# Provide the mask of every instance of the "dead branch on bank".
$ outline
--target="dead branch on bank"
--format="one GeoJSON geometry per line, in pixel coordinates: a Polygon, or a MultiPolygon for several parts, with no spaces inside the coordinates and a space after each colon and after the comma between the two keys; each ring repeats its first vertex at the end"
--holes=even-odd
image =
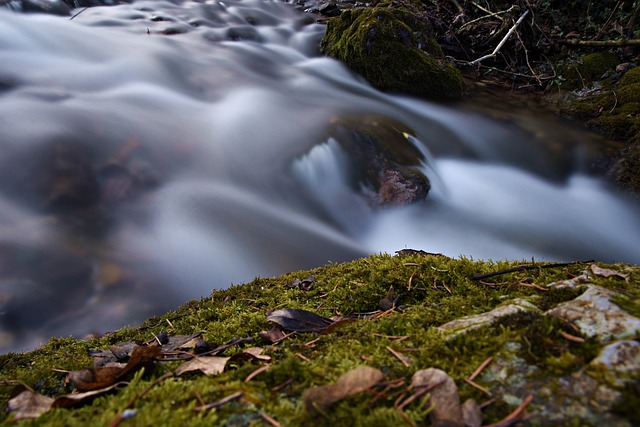
{"type": "Polygon", "coordinates": [[[558,40],[558,43],[571,46],[590,47],[612,47],[635,46],[640,46],[640,39],[629,39],[607,40],[576,40],[571,39],[567,40],[558,40]]]}
{"type": "Polygon", "coordinates": [[[529,10],[527,9],[519,18],[496,47],[492,53],[479,58],[475,60],[470,62],[470,66],[476,64],[486,59],[495,57],[502,47],[513,33],[528,14],[529,10]]]}

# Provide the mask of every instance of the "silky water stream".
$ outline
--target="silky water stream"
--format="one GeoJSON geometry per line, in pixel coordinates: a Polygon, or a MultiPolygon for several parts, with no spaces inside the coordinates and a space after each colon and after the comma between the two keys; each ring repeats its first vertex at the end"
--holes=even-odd
{"type": "Polygon", "coordinates": [[[0,350],[30,349],[52,336],[106,331],[141,320],[231,284],[382,252],[392,252],[407,247],[450,255],[489,259],[640,261],[640,219],[637,206],[598,179],[579,172],[583,141],[593,136],[533,117],[534,131],[459,108],[377,92],[338,63],[317,54],[324,27],[288,5],[272,1],[238,0],[202,2],[141,1],[119,6],[89,8],[74,18],[0,11],[0,350]],[[374,208],[347,181],[346,143],[327,133],[335,122],[346,117],[358,123],[390,122],[411,130],[403,135],[424,157],[416,166],[429,177],[432,188],[426,200],[406,206],[374,208]]]}

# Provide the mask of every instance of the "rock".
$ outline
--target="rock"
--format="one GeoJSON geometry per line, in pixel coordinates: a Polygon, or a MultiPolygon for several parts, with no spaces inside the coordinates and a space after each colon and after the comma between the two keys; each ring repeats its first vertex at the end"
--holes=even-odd
{"type": "Polygon", "coordinates": [[[473,399],[468,399],[463,403],[462,408],[464,422],[467,427],[481,427],[482,423],[482,415],[481,410],[477,402],[473,399]]]}
{"type": "Polygon", "coordinates": [[[350,185],[353,189],[363,195],[369,205],[375,207],[386,207],[407,205],[425,199],[430,189],[429,179],[417,168],[425,160],[422,154],[407,138],[413,132],[401,124],[385,118],[371,116],[341,120],[330,132],[347,154],[350,185]]]}
{"type": "Polygon", "coordinates": [[[640,320],[623,310],[611,301],[612,293],[606,289],[591,285],[582,295],[571,301],[560,304],[555,308],[546,313],[555,316],[570,322],[577,326],[582,334],[588,337],[595,337],[601,342],[608,342],[614,339],[623,339],[635,336],[640,328],[640,320]]]}
{"type": "Polygon", "coordinates": [[[439,329],[450,335],[451,338],[459,334],[488,325],[500,318],[518,313],[532,311],[537,312],[541,311],[536,306],[528,301],[520,299],[515,299],[509,304],[498,307],[488,312],[477,315],[464,317],[452,321],[440,326],[439,329]]]}
{"type": "Polygon", "coordinates": [[[614,387],[621,387],[634,378],[640,377],[640,343],[633,340],[624,340],[615,342],[604,347],[596,358],[592,360],[587,368],[594,376],[601,375],[607,383],[614,387]]]}
{"type": "Polygon", "coordinates": [[[445,372],[439,369],[429,368],[430,369],[420,370],[413,375],[412,382],[413,389],[417,392],[426,387],[433,388],[430,392],[429,405],[433,406],[433,410],[430,413],[431,422],[433,427],[465,427],[465,422],[463,418],[463,411],[459,396],[457,387],[453,379],[445,372]]]}
{"type": "Polygon", "coordinates": [[[375,7],[365,9],[345,10],[337,17],[328,22],[326,33],[321,42],[322,53],[344,62],[349,68],[360,74],[378,89],[391,92],[402,93],[429,98],[458,98],[462,96],[464,84],[461,74],[457,69],[445,61],[439,45],[433,36],[433,32],[427,20],[419,15],[419,11],[410,6],[398,2],[390,3],[384,2],[375,7]]]}

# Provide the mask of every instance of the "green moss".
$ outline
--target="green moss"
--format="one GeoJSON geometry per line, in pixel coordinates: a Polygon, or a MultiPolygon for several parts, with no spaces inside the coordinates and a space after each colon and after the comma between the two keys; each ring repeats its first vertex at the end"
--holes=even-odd
{"type": "Polygon", "coordinates": [[[562,69],[562,74],[565,80],[562,84],[563,89],[570,90],[578,89],[591,86],[594,81],[600,80],[603,74],[607,71],[614,68],[619,62],[616,56],[609,52],[596,52],[582,57],[576,61],[568,64],[562,69]]]}
{"type": "Polygon", "coordinates": [[[626,72],[624,76],[622,78],[619,83],[620,86],[625,86],[640,83],[640,67],[636,67],[626,72]]]}
{"type": "MultiPolygon", "coordinates": [[[[401,425],[404,421],[393,405],[397,399],[412,394],[408,387],[416,370],[432,367],[443,369],[452,376],[458,385],[462,399],[485,400],[484,393],[463,382],[487,357],[508,358],[516,356],[533,364],[544,377],[573,374],[590,360],[600,347],[595,342],[574,343],[563,338],[559,331],[577,335],[565,322],[538,314],[522,314],[503,319],[493,325],[448,339],[437,327],[459,317],[486,312],[513,298],[529,299],[546,308],[577,295],[577,291],[542,291],[518,284],[524,281],[544,284],[578,275],[585,266],[575,265],[509,273],[482,282],[471,280],[468,276],[511,268],[520,263],[476,261],[435,256],[390,256],[384,254],[272,278],[258,278],[247,284],[215,292],[209,297],[187,303],[175,311],[153,319],[138,329],[124,329],[106,337],[91,341],[53,339],[42,349],[26,354],[0,356],[0,379],[21,381],[47,395],[56,396],[70,391],[62,373],[52,372],[52,368],[73,370],[92,366],[87,350],[107,347],[121,340],[148,340],[165,328],[172,335],[202,332],[205,339],[213,344],[225,343],[235,337],[253,337],[256,342],[242,346],[262,346],[272,358],[268,369],[247,383],[244,379],[260,366],[257,362],[243,361],[233,363],[220,375],[208,377],[195,372],[167,379],[153,387],[149,393],[135,400],[133,408],[138,413],[129,423],[135,425],[189,425],[260,425],[263,412],[287,426],[316,425],[401,425]],[[266,311],[281,308],[303,308],[325,316],[374,311],[390,286],[394,287],[399,305],[406,306],[372,320],[356,320],[324,335],[296,333],[275,346],[260,340],[258,332],[272,328],[265,321],[266,311]],[[305,411],[301,396],[307,388],[332,382],[351,369],[365,364],[383,370],[387,379],[404,382],[380,395],[382,386],[337,403],[320,416],[311,416],[305,411]],[[205,402],[214,402],[239,391],[244,396],[206,413],[196,413],[192,409],[200,405],[197,395],[205,402]],[[312,290],[289,289],[284,285],[315,274],[312,290]],[[400,362],[388,349],[401,353],[408,361],[409,367],[400,362]]],[[[107,425],[121,413],[129,402],[162,374],[176,369],[178,362],[158,365],[156,370],[136,373],[129,385],[97,398],[87,405],[73,409],[57,409],[22,424],[56,426],[107,425]]],[[[620,304],[635,311],[640,275],[637,268],[631,268],[630,281],[594,277],[595,284],[624,292],[620,304]]],[[[506,416],[515,408],[511,403],[498,402],[484,413],[484,423],[489,424],[506,416]]],[[[404,410],[405,415],[417,425],[428,424],[428,409],[415,401],[404,410]]],[[[10,398],[11,384],[0,387],[2,403],[10,398]]],[[[11,415],[0,414],[0,422],[11,424],[11,415]]],[[[482,385],[491,389],[501,383],[486,380],[482,385]]],[[[242,349],[233,348],[225,354],[232,354],[242,349]]],[[[525,381],[541,381],[536,376],[525,381]]],[[[621,264],[609,268],[623,269],[621,264]]]]}
{"type": "Polygon", "coordinates": [[[640,378],[634,381],[626,384],[622,392],[620,397],[613,406],[612,411],[628,420],[633,425],[640,425],[640,411],[637,410],[640,406],[640,378]]]}
{"type": "Polygon", "coordinates": [[[461,74],[456,68],[444,61],[440,47],[433,38],[431,30],[426,22],[405,6],[397,7],[381,3],[378,7],[343,11],[341,15],[328,21],[326,33],[321,43],[321,51],[325,54],[341,61],[368,80],[372,85],[381,90],[415,95],[425,97],[460,97],[464,88],[464,84],[461,74]]]}

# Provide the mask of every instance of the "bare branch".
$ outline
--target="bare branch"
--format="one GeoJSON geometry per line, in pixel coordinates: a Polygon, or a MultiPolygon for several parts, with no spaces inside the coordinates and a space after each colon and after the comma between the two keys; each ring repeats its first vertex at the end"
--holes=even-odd
{"type": "Polygon", "coordinates": [[[516,22],[507,33],[505,36],[491,54],[486,55],[471,62],[472,65],[480,62],[486,59],[495,57],[496,55],[508,39],[513,33],[528,14],[529,10],[527,9],[519,18],[516,22]]]}

